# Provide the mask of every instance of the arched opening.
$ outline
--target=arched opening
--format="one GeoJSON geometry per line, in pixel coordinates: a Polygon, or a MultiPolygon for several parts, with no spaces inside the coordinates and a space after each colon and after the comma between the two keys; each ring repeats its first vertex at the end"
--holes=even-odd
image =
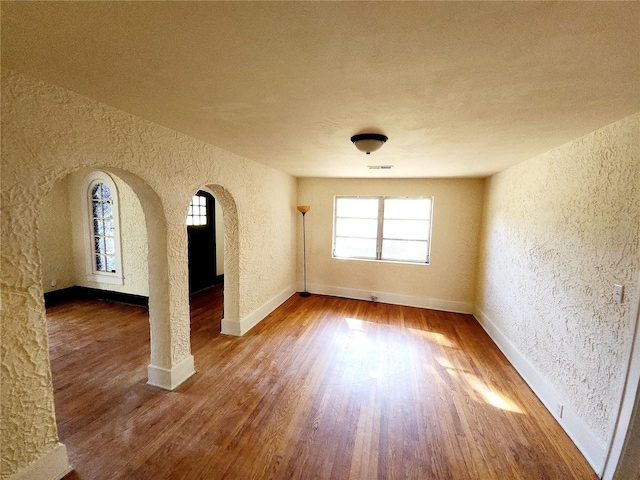
{"type": "MultiPolygon", "coordinates": [[[[184,218],[177,224],[177,203],[163,203],[160,198],[146,182],[132,173],[119,169],[105,167],[99,169],[121,180],[139,202],[143,220],[146,231],[149,308],[142,321],[147,348],[142,357],[151,360],[148,366],[148,382],[144,379],[142,364],[130,360],[135,355],[139,355],[141,348],[132,348],[122,336],[119,340],[120,353],[133,363],[120,370],[113,368],[113,357],[96,358],[80,349],[70,353],[80,359],[78,364],[87,382],[110,391],[112,382],[130,381],[129,389],[116,391],[116,398],[101,403],[117,409],[125,408],[161,393],[146,384],[172,390],[194,373],[193,358],[190,353],[187,286],[186,251],[181,248],[184,244],[184,218]],[[172,214],[170,224],[165,215],[165,210],[172,214]],[[102,375],[99,379],[92,373],[97,371],[102,375]],[[180,331],[187,331],[186,339],[180,331]],[[175,354],[186,351],[189,355],[175,354]]],[[[225,285],[223,333],[239,334],[239,260],[238,219],[236,205],[230,193],[220,186],[205,187],[214,193],[224,213],[225,249],[225,285]],[[230,331],[225,333],[225,324],[230,331]]],[[[58,175],[45,184],[41,184],[33,219],[38,233],[33,239],[35,244],[50,241],[73,244],[73,234],[68,232],[61,238],[56,236],[57,227],[50,229],[42,217],[46,210],[44,204],[51,205],[54,212],[62,210],[64,202],[77,202],[79,192],[71,192],[70,180],[75,171],[68,171],[58,175]]],[[[86,412],[79,416],[75,406],[81,405],[85,408],[92,408],[92,402],[85,396],[71,407],[73,417],[78,421],[68,421],[69,416],[62,427],[56,419],[60,431],[73,432],[74,441],[62,435],[58,438],[69,446],[90,444],[89,435],[96,434],[95,425],[89,426],[81,422],[98,417],[86,412]]],[[[58,289],[65,287],[61,274],[49,271],[39,259],[35,272],[39,277],[38,288],[42,296],[44,284],[51,286],[52,278],[57,279],[54,283],[58,289]]],[[[84,338],[87,345],[96,347],[103,343],[108,329],[96,329],[95,338],[84,338]]],[[[104,313],[94,309],[90,315],[103,315],[108,323],[121,316],[121,310],[108,310],[104,313]]],[[[64,384],[60,391],[69,400],[74,401],[73,390],[64,384]]],[[[96,455],[92,461],[107,464],[113,460],[96,455]]],[[[118,431],[100,432],[102,436],[114,435],[113,441],[118,442],[118,431]]],[[[80,179],[91,170],[75,170],[80,179]]],[[[72,463],[79,450],[71,448],[70,453],[72,463]]],[[[78,378],[72,374],[66,377],[73,382],[78,378]]],[[[111,412],[111,418],[118,418],[118,412],[111,412]]],[[[61,403],[56,392],[54,404],[61,403]]],[[[71,214],[66,214],[67,222],[71,222],[71,214]]],[[[125,268],[124,275],[126,284],[127,272],[125,268]]],[[[130,335],[131,330],[126,330],[125,335],[130,335]]]]}
{"type": "Polygon", "coordinates": [[[195,355],[200,344],[206,344],[209,339],[220,333],[224,307],[224,220],[221,206],[207,189],[203,188],[192,197],[187,214],[186,221],[188,252],[189,287],[191,338],[195,355]],[[202,338],[202,343],[196,340],[202,338]]]}
{"type": "Polygon", "coordinates": [[[47,307],[47,329],[58,439],[67,445],[72,460],[88,455],[84,448],[88,437],[97,433],[99,419],[118,415],[118,407],[124,399],[134,397],[140,392],[156,390],[146,386],[149,374],[147,365],[170,358],[161,341],[152,346],[153,331],[163,330],[163,321],[168,323],[170,306],[159,298],[157,285],[163,284],[161,273],[167,271],[167,258],[156,258],[151,262],[149,253],[162,251],[165,236],[158,236],[166,227],[157,195],[140,179],[126,172],[107,168],[97,170],[86,168],[70,172],[48,185],[46,194],[40,197],[36,225],[42,287],[47,307]],[[105,262],[117,248],[122,250],[117,262],[105,262]],[[120,235],[114,235],[112,220],[120,221],[120,235]],[[156,309],[137,306],[136,299],[143,299],[156,309]],[[96,188],[108,188],[108,194],[94,195],[96,188]],[[100,267],[108,266],[105,279],[100,277],[100,267]]]}
{"type": "Polygon", "coordinates": [[[191,307],[207,310],[209,317],[207,321],[220,322],[219,332],[234,335],[240,335],[239,324],[239,296],[238,223],[236,206],[232,196],[224,187],[212,183],[200,188],[190,200],[185,223],[188,237],[190,290],[193,294],[191,307]],[[204,225],[193,225],[208,223],[202,218],[196,218],[204,213],[209,216],[211,230],[203,229],[204,225]],[[207,200],[194,200],[197,195],[214,202],[208,205],[207,200]],[[213,285],[211,291],[206,288],[213,285]]]}
{"type": "MultiPolygon", "coordinates": [[[[127,235],[140,237],[134,251],[124,252],[125,279],[132,280],[124,287],[98,285],[98,290],[132,294],[142,296],[148,295],[150,334],[150,362],[148,368],[148,379],[150,384],[171,390],[194,373],[188,342],[180,347],[187,353],[173,351],[171,339],[177,329],[182,328],[188,332],[188,322],[179,323],[183,315],[172,313],[175,319],[171,325],[170,287],[169,268],[167,250],[167,225],[161,200],[149,185],[137,176],[124,170],[106,167],[99,170],[111,175],[130,197],[130,205],[138,203],[138,211],[127,216],[135,219],[137,225],[130,225],[127,235]],[[136,277],[132,271],[138,269],[137,282],[131,279],[136,277]]],[[[57,201],[41,205],[40,211],[44,213],[48,211],[51,216],[65,218],[58,213],[64,209],[64,197],[67,197],[67,207],[82,203],[83,190],[78,186],[87,174],[94,170],[84,169],[61,176],[56,185],[52,183],[47,192],[52,191],[57,201]],[[60,188],[68,191],[61,195],[60,188]]],[[[61,262],[74,265],[76,279],[83,277],[83,260],[76,260],[82,257],[83,243],[92,240],[77,233],[65,242],[74,246],[76,259],[61,262]]],[[[38,220],[40,245],[55,241],[51,238],[51,232],[61,231],[60,225],[54,226],[48,225],[41,214],[38,220]]],[[[67,280],[58,285],[58,273],[50,274],[44,267],[43,292],[64,286],[67,280]]],[[[84,213],[80,210],[66,215],[78,224],[71,230],[81,231],[84,213]]],[[[174,310],[179,310],[179,306],[173,305],[174,310]]],[[[77,283],[87,285],[83,280],[77,283]]],[[[65,245],[64,239],[60,244],[65,245]]]]}
{"type": "Polygon", "coordinates": [[[57,181],[42,200],[42,209],[39,219],[39,244],[45,299],[63,298],[84,289],[94,293],[111,292],[113,298],[127,299],[128,303],[145,304],[148,296],[147,233],[142,207],[136,193],[119,177],[99,170],[83,169],[72,173],[57,181]],[[127,282],[123,282],[123,271],[126,271],[127,282]],[[120,227],[121,219],[124,231],[123,235],[120,227]],[[123,248],[128,255],[120,255],[123,248]]]}
{"type": "Polygon", "coordinates": [[[213,195],[205,190],[199,190],[192,198],[186,220],[188,242],[189,286],[190,296],[219,284],[223,282],[224,268],[224,226],[223,213],[221,208],[213,195]]]}

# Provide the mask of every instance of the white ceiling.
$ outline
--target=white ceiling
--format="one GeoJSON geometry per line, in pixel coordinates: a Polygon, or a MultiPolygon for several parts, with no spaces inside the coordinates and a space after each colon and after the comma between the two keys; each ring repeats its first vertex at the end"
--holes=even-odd
{"type": "Polygon", "coordinates": [[[238,2],[2,2],[2,66],[53,83],[296,176],[361,177],[418,177],[485,176],[549,150],[640,110],[640,2],[238,2]],[[389,142],[370,157],[358,152],[348,139],[354,134],[368,131],[387,134],[389,142]],[[367,165],[394,164],[394,170],[369,171],[367,165]]]}

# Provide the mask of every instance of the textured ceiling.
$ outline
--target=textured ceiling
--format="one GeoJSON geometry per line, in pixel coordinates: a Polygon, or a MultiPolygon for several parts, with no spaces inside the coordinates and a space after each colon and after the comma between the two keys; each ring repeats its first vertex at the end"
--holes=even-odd
{"type": "Polygon", "coordinates": [[[395,177],[486,176],[551,149],[640,110],[640,2],[322,2],[2,2],[2,66],[59,85],[295,176],[395,177]],[[385,133],[390,139],[380,151],[366,157],[348,141],[353,134],[367,131],[385,133]],[[393,170],[369,171],[367,165],[394,165],[393,170]]]}

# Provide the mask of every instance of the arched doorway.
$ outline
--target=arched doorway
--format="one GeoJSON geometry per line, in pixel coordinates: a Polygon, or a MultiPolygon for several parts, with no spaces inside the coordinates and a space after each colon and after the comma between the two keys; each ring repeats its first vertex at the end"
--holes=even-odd
{"type": "Polygon", "coordinates": [[[60,295],[61,299],[74,294],[93,295],[139,305],[146,305],[149,294],[148,259],[148,240],[143,209],[135,192],[118,176],[94,169],[80,169],[57,181],[42,200],[42,208],[39,221],[39,248],[41,261],[43,289],[46,300],[60,295]],[[126,282],[122,273],[126,271],[126,282]]]}
{"type": "MultiPolygon", "coordinates": [[[[223,309],[223,317],[221,321],[221,333],[239,336],[242,332],[240,327],[239,310],[239,252],[238,215],[235,201],[230,192],[220,185],[212,184],[206,184],[197,190],[211,195],[215,201],[214,214],[216,221],[216,239],[215,243],[216,255],[216,282],[223,283],[224,292],[223,309]]],[[[210,241],[209,243],[210,249],[214,249],[210,241]]],[[[192,196],[190,202],[194,201],[192,196]]]]}
{"type": "MultiPolygon", "coordinates": [[[[80,170],[84,173],[98,170],[119,179],[122,185],[126,185],[132,196],[136,197],[142,210],[142,214],[137,214],[139,230],[147,237],[147,253],[140,268],[147,271],[148,298],[150,336],[150,360],[147,370],[149,384],[171,391],[195,373],[188,337],[189,326],[182,311],[189,306],[185,303],[175,302],[171,304],[171,287],[168,248],[169,234],[162,201],[155,191],[141,178],[125,170],[108,167],[80,170]],[[180,342],[180,349],[172,348],[175,336],[183,336],[188,341],[180,342]],[[182,330],[187,335],[181,335],[182,330]]],[[[73,191],[68,194],[69,202],[77,201],[81,193],[73,191]]],[[[128,256],[139,262],[141,257],[138,252],[133,252],[128,256]]],[[[74,172],[69,172],[61,176],[55,181],[66,178],[74,172]]],[[[54,180],[47,191],[54,187],[54,180]]],[[[43,226],[40,218],[39,225],[43,226]]]]}
{"type": "Polygon", "coordinates": [[[199,190],[191,199],[186,219],[186,225],[188,245],[189,292],[192,345],[194,349],[194,355],[198,355],[198,348],[202,343],[206,344],[214,336],[220,334],[224,305],[224,260],[223,256],[224,242],[224,226],[222,210],[219,204],[211,193],[205,190],[199,190]],[[198,342],[197,339],[204,339],[204,342],[198,342]]]}
{"type": "MultiPolygon", "coordinates": [[[[149,291],[151,286],[162,281],[153,276],[166,269],[167,258],[156,258],[152,268],[146,251],[159,251],[166,236],[148,237],[166,228],[158,197],[144,181],[129,173],[107,168],[81,168],[63,175],[46,185],[46,192],[39,197],[36,221],[40,279],[43,293],[68,291],[59,300],[76,300],[61,306],[57,313],[59,319],[52,330],[46,315],[48,358],[54,390],[53,395],[58,439],[67,445],[72,458],[87,455],[86,445],[80,437],[95,435],[94,427],[87,428],[87,418],[98,418],[116,415],[120,400],[141,389],[154,390],[146,385],[151,368],[145,369],[148,364],[157,367],[153,361],[171,359],[161,341],[152,345],[153,331],[162,330],[162,319],[169,319],[169,313],[157,308],[157,291],[149,291]],[[152,315],[144,308],[101,300],[125,301],[128,294],[138,297],[150,297],[159,315],[152,315]],[[104,262],[114,251],[113,242],[121,243],[122,253],[117,262],[104,262]],[[119,273],[119,278],[112,277],[99,278],[100,266],[106,266],[107,273],[119,273]],[[120,236],[113,229],[113,217],[121,223],[120,236]],[[149,224],[149,214],[156,220],[154,225],[149,224]],[[139,191],[146,192],[146,197],[140,198],[139,191]],[[96,186],[103,192],[96,196],[96,186]],[[137,193],[130,182],[136,184],[137,193]]],[[[169,384],[159,386],[169,389],[169,384]]]]}
{"type": "Polygon", "coordinates": [[[188,243],[189,291],[190,295],[222,283],[224,272],[224,260],[223,256],[224,242],[224,226],[222,216],[222,211],[212,194],[204,190],[199,190],[193,197],[190,203],[186,221],[188,243]]]}

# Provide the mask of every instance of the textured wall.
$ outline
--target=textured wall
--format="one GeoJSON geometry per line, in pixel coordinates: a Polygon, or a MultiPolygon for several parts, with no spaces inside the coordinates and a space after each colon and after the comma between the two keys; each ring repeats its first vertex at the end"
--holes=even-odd
{"type": "Polygon", "coordinates": [[[70,216],[68,196],[69,192],[69,182],[66,178],[57,182],[43,200],[43,208],[40,219],[40,227],[38,235],[42,266],[42,283],[44,292],[67,288],[76,284],[73,252],[71,247],[72,243],[71,216],[70,216]]]}
{"type": "Polygon", "coordinates": [[[491,177],[487,182],[483,230],[479,267],[477,305],[550,383],[564,400],[575,410],[596,436],[605,441],[610,438],[616,415],[634,327],[633,309],[638,305],[637,290],[640,267],[639,240],[640,212],[640,115],[635,115],[491,177]],[[620,305],[611,300],[614,282],[626,286],[624,303],[620,305]]]}
{"type": "Polygon", "coordinates": [[[122,285],[92,282],[87,278],[86,251],[86,238],[84,230],[86,226],[84,219],[85,213],[83,202],[85,177],[94,170],[83,170],[72,173],[69,177],[69,207],[73,232],[73,252],[75,264],[75,285],[145,296],[149,294],[148,284],[147,235],[144,213],[138,197],[128,184],[115,175],[111,175],[118,191],[120,221],[121,255],[124,280],[122,285]]]}
{"type": "Polygon", "coordinates": [[[311,209],[307,215],[307,284],[313,284],[450,301],[474,304],[477,257],[477,247],[480,231],[484,181],[479,179],[336,179],[302,178],[298,180],[299,204],[311,205],[311,209]],[[332,258],[333,204],[335,195],[434,196],[431,256],[431,265],[414,265],[384,262],[342,260],[332,258]]]}
{"type": "Polygon", "coordinates": [[[40,200],[48,193],[57,181],[82,168],[101,169],[114,173],[129,185],[137,195],[144,211],[147,228],[150,287],[150,309],[152,336],[152,363],[163,368],[171,368],[190,355],[186,227],[184,221],[190,198],[201,186],[212,186],[225,212],[226,265],[225,314],[237,321],[295,283],[295,212],[296,182],[292,177],[53,85],[40,82],[5,70],[2,79],[2,249],[1,253],[2,351],[0,370],[2,385],[2,424],[0,428],[0,446],[3,478],[21,469],[55,445],[56,435],[41,279],[41,267],[36,231],[41,212],[40,200]],[[235,307],[227,308],[227,296],[235,307]]]}

